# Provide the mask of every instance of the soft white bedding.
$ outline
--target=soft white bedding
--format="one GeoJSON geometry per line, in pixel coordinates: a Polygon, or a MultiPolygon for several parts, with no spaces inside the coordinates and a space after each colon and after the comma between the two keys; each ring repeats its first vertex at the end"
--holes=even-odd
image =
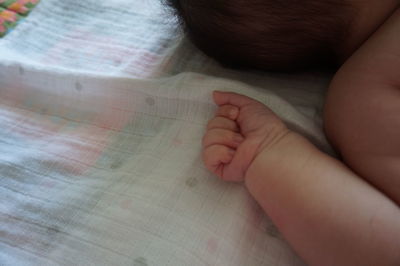
{"type": "Polygon", "coordinates": [[[321,130],[321,112],[325,90],[330,77],[317,73],[292,75],[261,73],[247,73],[224,69],[192,47],[178,32],[157,0],[115,0],[109,1],[43,0],[28,18],[0,42],[0,265],[253,265],[296,266],[304,264],[292,251],[269,220],[241,185],[224,183],[208,173],[202,165],[200,143],[205,125],[215,110],[210,93],[216,89],[240,92],[264,102],[277,113],[293,128],[304,134],[325,151],[332,152],[321,130]]]}

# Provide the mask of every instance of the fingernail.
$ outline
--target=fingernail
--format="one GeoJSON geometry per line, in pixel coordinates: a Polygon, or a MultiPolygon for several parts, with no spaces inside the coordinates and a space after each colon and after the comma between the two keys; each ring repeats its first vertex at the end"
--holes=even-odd
{"type": "Polygon", "coordinates": [[[229,112],[229,117],[233,120],[235,120],[237,117],[238,113],[238,109],[234,108],[235,109],[231,109],[229,112]]]}

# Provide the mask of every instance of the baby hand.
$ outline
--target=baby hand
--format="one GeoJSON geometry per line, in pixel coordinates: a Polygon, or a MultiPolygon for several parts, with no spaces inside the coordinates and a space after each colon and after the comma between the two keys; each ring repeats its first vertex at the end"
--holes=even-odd
{"type": "Polygon", "coordinates": [[[246,172],[254,158],[263,150],[267,150],[281,140],[289,131],[282,121],[267,107],[263,104],[248,97],[234,93],[216,91],[213,95],[215,102],[219,107],[214,118],[210,120],[207,126],[207,131],[203,139],[203,160],[207,168],[212,172],[224,180],[237,182],[244,181],[246,172]]]}

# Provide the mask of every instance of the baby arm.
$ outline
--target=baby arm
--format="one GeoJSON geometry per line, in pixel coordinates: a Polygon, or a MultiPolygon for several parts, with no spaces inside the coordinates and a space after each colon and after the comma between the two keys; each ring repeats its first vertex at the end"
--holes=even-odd
{"type": "Polygon", "coordinates": [[[390,197],[400,206],[400,10],[397,10],[381,27],[343,66],[334,77],[330,87],[325,108],[325,125],[327,135],[343,157],[344,161],[358,174],[390,197]]]}
{"type": "Polygon", "coordinates": [[[400,265],[400,211],[392,201],[357,176],[341,163],[319,151],[303,137],[288,130],[275,114],[262,104],[247,97],[231,93],[215,92],[214,99],[219,106],[216,117],[209,122],[207,132],[203,140],[203,159],[208,169],[227,181],[243,181],[251,194],[271,218],[295,250],[311,265],[338,265],[342,266],[365,265],[400,265]]]}

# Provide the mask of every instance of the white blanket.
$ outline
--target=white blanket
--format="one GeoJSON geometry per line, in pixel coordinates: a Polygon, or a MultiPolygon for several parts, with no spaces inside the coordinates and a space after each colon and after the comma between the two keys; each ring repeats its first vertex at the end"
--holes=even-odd
{"type": "Polygon", "coordinates": [[[199,52],[179,34],[169,15],[157,0],[113,0],[109,1],[79,0],[43,0],[26,20],[0,42],[0,265],[218,265],[251,265],[296,266],[304,264],[295,254],[242,185],[225,183],[206,171],[201,161],[201,140],[207,120],[211,118],[215,110],[210,93],[216,89],[243,93],[267,104],[293,128],[309,138],[323,150],[332,152],[321,130],[321,112],[324,94],[330,77],[319,73],[293,75],[241,72],[225,69],[199,52]]]}

